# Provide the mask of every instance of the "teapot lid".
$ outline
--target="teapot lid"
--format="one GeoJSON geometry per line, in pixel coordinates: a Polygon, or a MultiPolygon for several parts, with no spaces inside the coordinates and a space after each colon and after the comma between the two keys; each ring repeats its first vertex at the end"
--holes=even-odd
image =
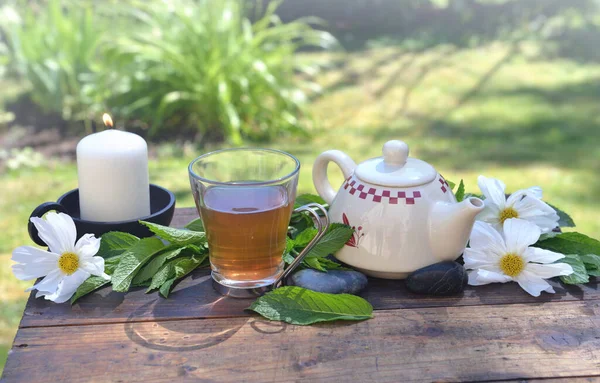
{"type": "Polygon", "coordinates": [[[367,160],[358,165],[355,171],[355,175],[362,180],[369,183],[385,186],[400,187],[411,187],[429,183],[434,180],[437,174],[436,170],[429,164],[421,160],[408,157],[409,153],[409,147],[405,142],[398,140],[392,140],[385,143],[382,150],[383,156],[367,160]]]}

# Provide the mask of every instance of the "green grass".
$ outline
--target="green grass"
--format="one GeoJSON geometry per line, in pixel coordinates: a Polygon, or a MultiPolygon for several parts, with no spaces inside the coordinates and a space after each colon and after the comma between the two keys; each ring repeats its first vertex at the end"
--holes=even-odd
{"type": "MultiPolygon", "coordinates": [[[[464,178],[468,190],[477,191],[476,180],[479,174],[500,178],[506,182],[510,191],[536,185],[544,189],[546,199],[571,214],[578,225],[577,230],[597,238],[600,234],[600,180],[597,175],[600,170],[600,110],[597,96],[600,92],[600,64],[580,64],[567,60],[549,60],[536,56],[535,46],[522,45],[518,50],[502,44],[494,44],[477,49],[456,51],[443,46],[420,53],[413,53],[397,48],[381,48],[349,54],[321,54],[316,58],[333,63],[331,69],[320,74],[318,80],[325,90],[321,96],[314,95],[310,107],[321,127],[310,141],[279,141],[268,145],[294,153],[302,162],[299,192],[312,192],[311,167],[316,156],[324,150],[336,148],[345,151],[358,162],[379,155],[383,143],[390,139],[402,139],[409,143],[412,155],[431,163],[448,178],[455,181],[464,178]]],[[[0,355],[8,349],[20,317],[26,294],[21,292],[28,284],[16,281],[8,270],[10,253],[17,245],[30,244],[25,227],[28,215],[38,203],[55,199],[63,192],[77,186],[75,164],[51,162],[49,168],[41,170],[25,170],[1,176],[2,191],[0,233],[0,291],[2,298],[0,305],[0,355]]],[[[164,145],[159,151],[162,155],[151,162],[150,174],[152,182],[165,186],[177,193],[178,207],[193,206],[187,176],[187,163],[201,152],[189,147],[183,150],[164,145]]],[[[341,184],[340,171],[331,167],[333,183],[341,184]]]]}

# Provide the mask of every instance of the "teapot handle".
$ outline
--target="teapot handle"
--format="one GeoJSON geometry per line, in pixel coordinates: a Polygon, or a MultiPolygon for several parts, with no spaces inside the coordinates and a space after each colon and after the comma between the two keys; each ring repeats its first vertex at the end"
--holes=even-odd
{"type": "Polygon", "coordinates": [[[348,155],[338,150],[330,150],[325,152],[324,152],[317,157],[313,166],[313,182],[318,193],[328,204],[331,204],[337,193],[332,187],[327,176],[327,167],[329,162],[333,160],[341,169],[345,179],[349,178],[353,174],[356,164],[348,155]]]}

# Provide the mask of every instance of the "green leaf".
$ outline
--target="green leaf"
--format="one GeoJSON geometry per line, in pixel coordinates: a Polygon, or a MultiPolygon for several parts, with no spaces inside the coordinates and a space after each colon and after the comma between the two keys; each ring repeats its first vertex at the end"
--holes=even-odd
{"type": "Polygon", "coordinates": [[[201,218],[197,218],[188,223],[185,227],[187,229],[192,231],[201,232],[205,232],[204,226],[202,221],[201,218]]]}
{"type": "Polygon", "coordinates": [[[293,240],[294,246],[295,247],[301,247],[303,248],[307,246],[310,241],[316,236],[318,232],[316,228],[307,228],[296,236],[297,237],[293,240]]]}
{"type": "Polygon", "coordinates": [[[533,246],[564,254],[575,254],[579,255],[594,254],[600,254],[600,241],[589,237],[583,234],[574,232],[560,234],[552,238],[546,239],[542,241],[539,241],[533,246]]]}
{"type": "Polygon", "coordinates": [[[301,195],[296,197],[296,198],[294,206],[295,209],[302,206],[312,203],[316,203],[326,207],[328,206],[324,199],[317,195],[309,194],[303,194],[301,195]]]}
{"type": "Polygon", "coordinates": [[[345,225],[340,224],[338,225],[332,225],[329,227],[327,232],[309,253],[306,257],[325,257],[338,251],[349,240],[353,233],[353,230],[345,225]]]}
{"type": "Polygon", "coordinates": [[[171,262],[164,265],[153,277],[150,285],[146,292],[147,293],[151,292],[151,291],[160,287],[168,280],[175,277],[175,269],[174,264],[175,263],[171,262]]]}
{"type": "Polygon", "coordinates": [[[152,223],[143,221],[139,222],[147,227],[155,234],[159,237],[163,239],[168,241],[173,244],[183,245],[194,244],[201,244],[205,242],[206,238],[205,234],[194,231],[173,228],[152,223]]]}
{"type": "Polygon", "coordinates": [[[308,257],[304,257],[303,264],[310,268],[318,270],[323,272],[327,272],[327,269],[320,264],[319,260],[322,259],[326,259],[324,258],[308,257]]]}
{"type": "Polygon", "coordinates": [[[177,280],[184,277],[190,273],[198,267],[207,259],[208,255],[206,254],[198,257],[194,256],[190,258],[184,258],[175,263],[175,274],[177,280]]]}
{"type": "Polygon", "coordinates": [[[351,270],[345,267],[340,264],[327,258],[319,258],[307,257],[304,261],[312,268],[322,271],[337,270],[351,270]],[[318,267],[311,266],[314,264],[313,259],[318,263],[318,267]]]}
{"type": "Polygon", "coordinates": [[[461,179],[457,190],[455,194],[455,196],[458,202],[460,202],[464,200],[465,194],[465,186],[463,180],[461,179]]]}
{"type": "Polygon", "coordinates": [[[100,248],[99,249],[97,255],[107,259],[121,254],[139,241],[139,238],[130,234],[121,232],[108,232],[101,236],[100,248]]]}
{"type": "Polygon", "coordinates": [[[600,269],[588,269],[586,270],[589,276],[600,277],[600,269]]]}
{"type": "Polygon", "coordinates": [[[170,246],[160,251],[160,253],[153,257],[135,276],[132,283],[138,285],[145,281],[150,279],[159,271],[166,261],[175,257],[179,255],[186,247],[176,246],[170,246]]]}
{"type": "Polygon", "coordinates": [[[164,297],[166,299],[170,293],[170,291],[174,282],[175,282],[176,278],[173,277],[164,282],[160,287],[159,291],[160,295],[164,297]]]}
{"type": "Polygon", "coordinates": [[[574,272],[570,275],[566,276],[560,276],[561,281],[566,284],[584,284],[589,282],[589,277],[586,271],[585,265],[578,255],[573,254],[565,255],[565,258],[560,259],[555,263],[566,263],[572,266],[574,272]]]}
{"type": "Polygon", "coordinates": [[[126,292],[128,290],[134,277],[137,273],[154,255],[165,247],[161,240],[155,237],[142,239],[124,253],[112,277],[113,291],[126,292]]]}
{"type": "Polygon", "coordinates": [[[294,286],[280,287],[258,299],[248,308],[271,320],[283,321],[291,324],[302,325],[307,325],[319,322],[339,320],[362,320],[372,318],[373,307],[365,300],[357,296],[346,294],[330,294],[314,292],[306,289],[294,286]]]}
{"type": "Polygon", "coordinates": [[[595,254],[584,254],[579,256],[585,265],[587,270],[594,269],[600,269],[600,256],[595,254]]]}
{"type": "Polygon", "coordinates": [[[455,183],[447,179],[446,180],[446,181],[451,190],[453,190],[456,185],[455,183]]]}
{"type": "Polygon", "coordinates": [[[98,276],[91,276],[83,282],[78,288],[75,293],[71,298],[70,303],[73,304],[80,298],[98,289],[111,283],[111,281],[98,276]]]}
{"type": "Polygon", "coordinates": [[[558,226],[561,227],[574,227],[576,226],[572,218],[566,213],[560,209],[553,205],[547,202],[546,203],[556,211],[559,216],[558,226]]]}
{"type": "Polygon", "coordinates": [[[292,263],[294,261],[294,257],[291,253],[292,250],[294,246],[294,241],[288,237],[286,237],[286,247],[283,254],[283,258],[284,262],[288,265],[292,263]]]}
{"type": "Polygon", "coordinates": [[[206,253],[198,257],[194,256],[187,258],[178,259],[172,262],[174,273],[173,277],[173,272],[169,269],[169,278],[160,286],[159,291],[160,295],[167,298],[175,281],[183,278],[197,268],[206,260],[208,256],[206,253]]]}

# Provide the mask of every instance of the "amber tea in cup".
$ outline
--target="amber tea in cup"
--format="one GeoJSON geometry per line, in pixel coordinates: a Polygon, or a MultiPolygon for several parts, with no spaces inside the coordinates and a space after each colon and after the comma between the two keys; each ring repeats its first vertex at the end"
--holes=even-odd
{"type": "MultiPolygon", "coordinates": [[[[294,208],[300,163],[295,157],[282,151],[267,149],[227,149],[205,154],[192,161],[189,166],[190,181],[196,204],[206,232],[213,279],[221,286],[231,289],[254,289],[275,284],[294,268],[318,239],[313,240],[284,273],[283,253],[285,249],[289,222],[294,208]]],[[[307,206],[296,209],[313,215],[319,229],[319,239],[324,231],[324,226],[315,209],[322,210],[321,216],[325,216],[322,206],[307,206]]]]}
{"type": "Polygon", "coordinates": [[[249,186],[233,188],[215,186],[207,190],[204,195],[204,204],[199,207],[210,248],[210,259],[214,269],[227,280],[244,281],[254,281],[267,280],[282,271],[282,255],[286,245],[287,230],[293,205],[289,200],[286,188],[282,186],[249,186]]]}

